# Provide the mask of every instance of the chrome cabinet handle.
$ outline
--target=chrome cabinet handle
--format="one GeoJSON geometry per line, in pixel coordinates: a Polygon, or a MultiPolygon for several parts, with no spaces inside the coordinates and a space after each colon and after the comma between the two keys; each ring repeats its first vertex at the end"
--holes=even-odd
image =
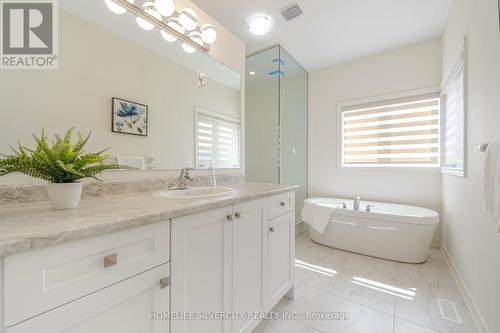
{"type": "Polygon", "coordinates": [[[242,218],[241,217],[241,212],[237,212],[236,214],[235,212],[235,217],[238,219],[242,218]]]}
{"type": "Polygon", "coordinates": [[[282,207],[286,206],[286,204],[283,200],[280,204],[282,207]]]}
{"type": "Polygon", "coordinates": [[[270,232],[274,232],[274,227],[270,227],[269,230],[270,232]]]}
{"type": "Polygon", "coordinates": [[[160,279],[160,285],[161,289],[163,289],[169,286],[170,286],[170,277],[167,277],[160,279]]]}
{"type": "Polygon", "coordinates": [[[117,253],[113,253],[115,254],[108,255],[104,257],[104,268],[106,268],[117,264],[117,253]]]}
{"type": "Polygon", "coordinates": [[[233,216],[230,214],[226,216],[226,218],[228,221],[232,221],[233,220],[233,216]]]}

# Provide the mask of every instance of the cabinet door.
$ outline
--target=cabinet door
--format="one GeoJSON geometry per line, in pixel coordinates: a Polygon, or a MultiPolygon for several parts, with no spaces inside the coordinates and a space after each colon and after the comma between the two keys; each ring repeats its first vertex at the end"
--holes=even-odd
{"type": "MultiPolygon", "coordinates": [[[[244,313],[265,312],[267,297],[265,280],[267,265],[267,207],[265,199],[261,199],[234,206],[233,210],[235,217],[233,224],[233,295],[232,300],[233,312],[240,313],[244,313]]],[[[257,325],[259,321],[247,317],[243,319],[233,319],[232,333],[251,332],[257,325]]]]}
{"type": "Polygon", "coordinates": [[[294,269],[293,269],[295,254],[294,244],[295,230],[295,222],[294,211],[284,214],[269,221],[268,237],[269,247],[268,277],[269,291],[268,293],[269,297],[269,310],[273,308],[290,289],[294,283],[294,269]]]}
{"type": "MultiPolygon", "coordinates": [[[[188,216],[172,220],[171,262],[172,268],[171,272],[172,286],[171,306],[174,313],[190,313],[195,315],[199,312],[210,314],[211,313],[231,312],[231,276],[232,222],[228,220],[227,216],[232,216],[232,207],[228,207],[188,216]]],[[[172,320],[172,331],[176,333],[193,333],[197,332],[210,333],[229,333],[231,329],[231,320],[202,320],[198,318],[172,320]]]]}
{"type": "Polygon", "coordinates": [[[158,320],[152,320],[154,313],[169,313],[169,286],[161,286],[160,280],[169,276],[168,263],[156,268],[145,272],[89,295],[11,327],[7,328],[6,333],[84,333],[93,332],[148,333],[162,333],[169,332],[169,321],[157,315],[158,320]]]}

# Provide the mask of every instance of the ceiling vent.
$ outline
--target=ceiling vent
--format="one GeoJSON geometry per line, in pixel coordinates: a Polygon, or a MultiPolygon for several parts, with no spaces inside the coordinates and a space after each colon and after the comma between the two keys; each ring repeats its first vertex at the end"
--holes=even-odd
{"type": "Polygon", "coordinates": [[[286,20],[289,21],[303,14],[303,10],[301,8],[298,4],[299,3],[293,3],[281,9],[281,13],[286,20]]]}

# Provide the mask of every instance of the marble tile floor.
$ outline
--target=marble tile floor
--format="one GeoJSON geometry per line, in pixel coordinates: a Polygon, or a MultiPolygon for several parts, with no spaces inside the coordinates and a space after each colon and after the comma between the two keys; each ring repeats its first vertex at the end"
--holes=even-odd
{"type": "Polygon", "coordinates": [[[452,277],[444,258],[439,249],[432,248],[428,261],[422,264],[404,264],[361,255],[331,248],[315,243],[308,237],[307,232],[297,236],[295,273],[296,283],[294,299],[285,298],[272,310],[280,315],[278,319],[264,321],[256,328],[255,333],[427,333],[477,333],[473,321],[452,277]],[[437,299],[449,300],[455,304],[461,318],[462,324],[456,323],[442,319],[437,299]],[[318,318],[320,312],[327,316],[349,314],[349,319],[332,319],[318,318]],[[299,316],[294,319],[283,319],[284,314],[299,316]],[[307,312],[315,315],[308,317],[307,312]]]}

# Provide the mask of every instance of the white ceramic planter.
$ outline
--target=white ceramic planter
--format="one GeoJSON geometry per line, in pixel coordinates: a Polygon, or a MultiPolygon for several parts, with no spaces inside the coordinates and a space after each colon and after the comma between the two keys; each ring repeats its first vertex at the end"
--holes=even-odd
{"type": "Polygon", "coordinates": [[[47,190],[50,201],[54,209],[60,210],[67,209],[72,209],[77,207],[79,203],[81,196],[82,191],[83,183],[79,182],[74,183],[53,183],[47,184],[47,190]]]}

